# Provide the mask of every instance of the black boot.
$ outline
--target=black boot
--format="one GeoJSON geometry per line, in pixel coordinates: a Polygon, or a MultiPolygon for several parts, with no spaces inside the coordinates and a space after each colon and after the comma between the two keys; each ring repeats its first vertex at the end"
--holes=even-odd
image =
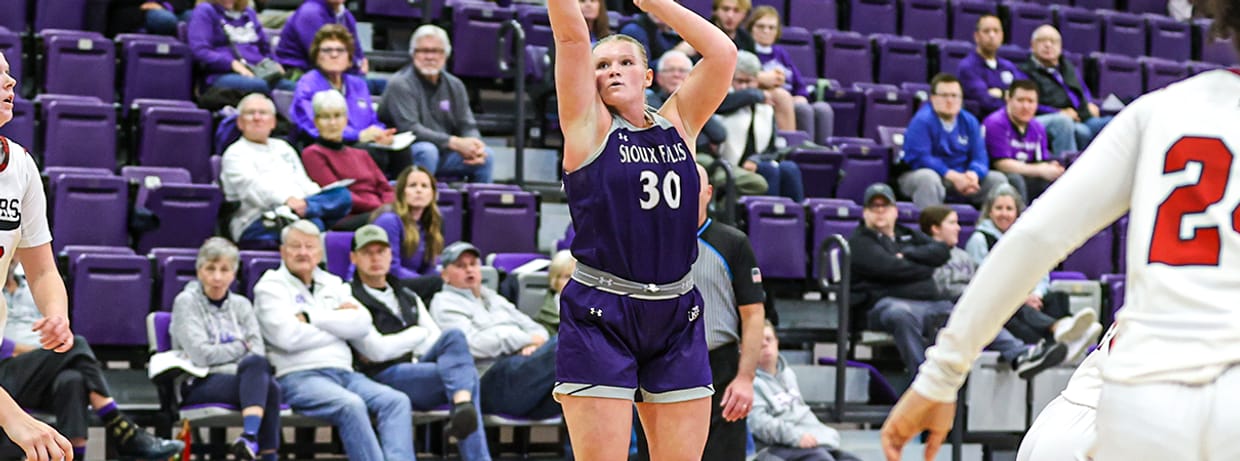
{"type": "Polygon", "coordinates": [[[449,435],[462,440],[477,430],[477,412],[471,400],[454,404],[449,417],[449,421],[446,426],[446,430],[449,435]]]}
{"type": "Polygon", "coordinates": [[[184,448],[184,443],[176,440],[167,440],[159,438],[145,431],[127,418],[119,411],[113,411],[107,418],[105,422],[107,435],[115,442],[118,456],[122,459],[133,460],[165,460],[181,452],[184,448]]]}

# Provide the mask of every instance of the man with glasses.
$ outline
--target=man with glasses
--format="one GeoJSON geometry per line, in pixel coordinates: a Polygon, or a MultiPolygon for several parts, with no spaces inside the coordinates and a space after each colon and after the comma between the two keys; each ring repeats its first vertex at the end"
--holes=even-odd
{"type": "Polygon", "coordinates": [[[237,125],[243,136],[226,149],[223,155],[220,181],[226,200],[238,203],[238,208],[230,220],[229,229],[231,236],[242,245],[275,246],[282,226],[302,218],[312,221],[321,229],[325,229],[346,215],[353,205],[347,188],[341,187],[324,190],[309,178],[295,149],[284,140],[270,136],[276,124],[274,103],[263,94],[253,93],[240,100],[237,125]]]}
{"type": "MultiPolygon", "coordinates": [[[[938,328],[942,326],[954,306],[945,293],[940,292],[933,278],[934,270],[950,260],[950,248],[917,230],[897,224],[898,212],[893,191],[886,183],[874,183],[864,191],[863,225],[857,227],[848,240],[852,252],[850,298],[852,312],[866,312],[868,328],[887,332],[893,336],[895,344],[909,373],[915,376],[921,363],[925,361],[925,351],[938,328]]],[[[1063,361],[1066,355],[1066,347],[1059,343],[1040,344],[1030,347],[1003,329],[987,349],[999,351],[1002,361],[1009,364],[1023,379],[1029,379],[1038,373],[1063,361]]]]}
{"type": "Polygon", "coordinates": [[[1031,58],[1019,66],[1037,85],[1039,97],[1038,121],[1045,125],[1066,119],[1073,123],[1076,147],[1083,150],[1096,135],[1113,117],[1101,115],[1099,106],[1093,102],[1093,95],[1083,81],[1081,72],[1068,59],[1063,59],[1061,34],[1053,26],[1045,25],[1036,28],[1031,38],[1031,58]]]}
{"type": "Polygon", "coordinates": [[[930,104],[925,105],[913,116],[905,133],[904,150],[904,161],[911,170],[899,176],[899,185],[903,193],[909,196],[919,208],[942,204],[948,191],[971,202],[976,206],[980,205],[990,191],[1000,185],[1008,183],[1006,176],[989,168],[990,162],[978,119],[962,109],[963,93],[961,82],[953,75],[941,73],[932,78],[930,104]]]}
{"type": "Polygon", "coordinates": [[[401,70],[391,79],[379,102],[379,118],[403,131],[411,131],[418,139],[412,146],[414,162],[439,176],[464,177],[471,182],[491,183],[492,165],[491,152],[483,142],[472,111],[465,86],[460,79],[446,71],[445,65],[453,50],[446,32],[438,26],[427,24],[416,29],[410,41],[413,62],[411,66],[401,70]]]}

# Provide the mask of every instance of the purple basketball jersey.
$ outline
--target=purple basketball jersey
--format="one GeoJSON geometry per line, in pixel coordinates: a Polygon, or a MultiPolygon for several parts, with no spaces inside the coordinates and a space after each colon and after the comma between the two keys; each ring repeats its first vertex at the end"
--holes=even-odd
{"type": "Polygon", "coordinates": [[[648,108],[647,112],[656,121],[652,127],[639,129],[615,114],[604,144],[577,170],[566,175],[565,185],[575,236],[570,248],[574,257],[583,264],[635,282],[663,284],[678,281],[688,273],[697,255],[696,239],[699,181],[694,156],[672,123],[648,108]]]}

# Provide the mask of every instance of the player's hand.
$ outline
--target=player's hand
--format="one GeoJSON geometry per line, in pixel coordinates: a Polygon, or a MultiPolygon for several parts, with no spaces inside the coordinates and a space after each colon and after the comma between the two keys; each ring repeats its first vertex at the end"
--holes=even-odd
{"type": "Polygon", "coordinates": [[[818,446],[818,441],[810,434],[807,433],[802,435],[798,442],[798,447],[805,449],[812,448],[818,446]]]}
{"type": "Polygon", "coordinates": [[[6,421],[3,426],[5,434],[24,451],[26,460],[31,461],[72,461],[73,457],[72,447],[68,439],[46,424],[24,413],[11,415],[11,421],[6,421]]]}
{"type": "Polygon", "coordinates": [[[721,403],[723,418],[730,423],[741,419],[747,417],[752,407],[754,395],[752,378],[747,379],[738,376],[731,381],[725,390],[721,403]]]}
{"type": "Polygon", "coordinates": [[[54,315],[49,317],[45,317],[35,322],[33,325],[32,331],[40,333],[40,345],[45,349],[53,350],[59,353],[63,353],[68,351],[73,347],[74,339],[70,326],[69,320],[63,315],[54,315]]]}
{"type": "Polygon", "coordinates": [[[909,439],[926,430],[930,432],[926,442],[925,459],[929,461],[934,459],[953,423],[956,403],[935,402],[919,394],[914,389],[909,389],[893,408],[882,428],[880,438],[885,456],[888,461],[900,461],[903,447],[909,439]]]}

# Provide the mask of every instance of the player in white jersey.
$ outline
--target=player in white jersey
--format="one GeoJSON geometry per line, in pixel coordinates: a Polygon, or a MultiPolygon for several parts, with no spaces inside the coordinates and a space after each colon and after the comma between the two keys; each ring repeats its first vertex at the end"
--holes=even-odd
{"type": "Polygon", "coordinates": [[[1104,335],[1100,344],[1078,367],[1070,379],[1065,389],[1041,411],[1021,442],[1016,461],[1067,461],[1088,459],[1095,436],[1096,410],[1103,384],[1100,369],[1109,354],[1110,345],[1114,338],[1115,328],[1114,323],[1104,335]]]}
{"type": "MultiPolygon", "coordinates": [[[[1071,168],[1001,240],[966,291],[908,392],[901,398],[883,428],[882,439],[887,459],[898,459],[901,446],[912,436],[928,428],[927,457],[936,453],[952,423],[956,392],[982,347],[993,338],[1041,276],[1094,233],[1129,212],[1126,306],[1117,318],[1117,341],[1101,369],[1104,384],[1098,406],[1095,460],[1240,460],[1240,411],[1240,357],[1240,235],[1240,162],[1234,161],[1240,146],[1240,76],[1230,70],[1209,71],[1142,97],[1123,110],[1071,168]]],[[[1240,28],[1240,4],[1232,0],[1210,0],[1216,27],[1228,36],[1240,28]]]]}
{"type": "MultiPolygon", "coordinates": [[[[73,335],[69,328],[67,294],[56,266],[51,244],[51,233],[46,217],[46,201],[38,169],[32,158],[23,147],[0,136],[0,248],[0,281],[4,279],[15,255],[23,265],[35,301],[45,317],[34,324],[34,330],[40,333],[41,347],[63,353],[73,347],[73,335]]],[[[8,437],[24,450],[27,460],[54,461],[74,458],[70,441],[49,426],[28,415],[5,390],[0,389],[0,426],[8,437]]],[[[9,74],[9,63],[0,53],[0,127],[12,120],[16,81],[9,74]]],[[[0,332],[8,315],[4,300],[0,297],[0,332]]]]}

